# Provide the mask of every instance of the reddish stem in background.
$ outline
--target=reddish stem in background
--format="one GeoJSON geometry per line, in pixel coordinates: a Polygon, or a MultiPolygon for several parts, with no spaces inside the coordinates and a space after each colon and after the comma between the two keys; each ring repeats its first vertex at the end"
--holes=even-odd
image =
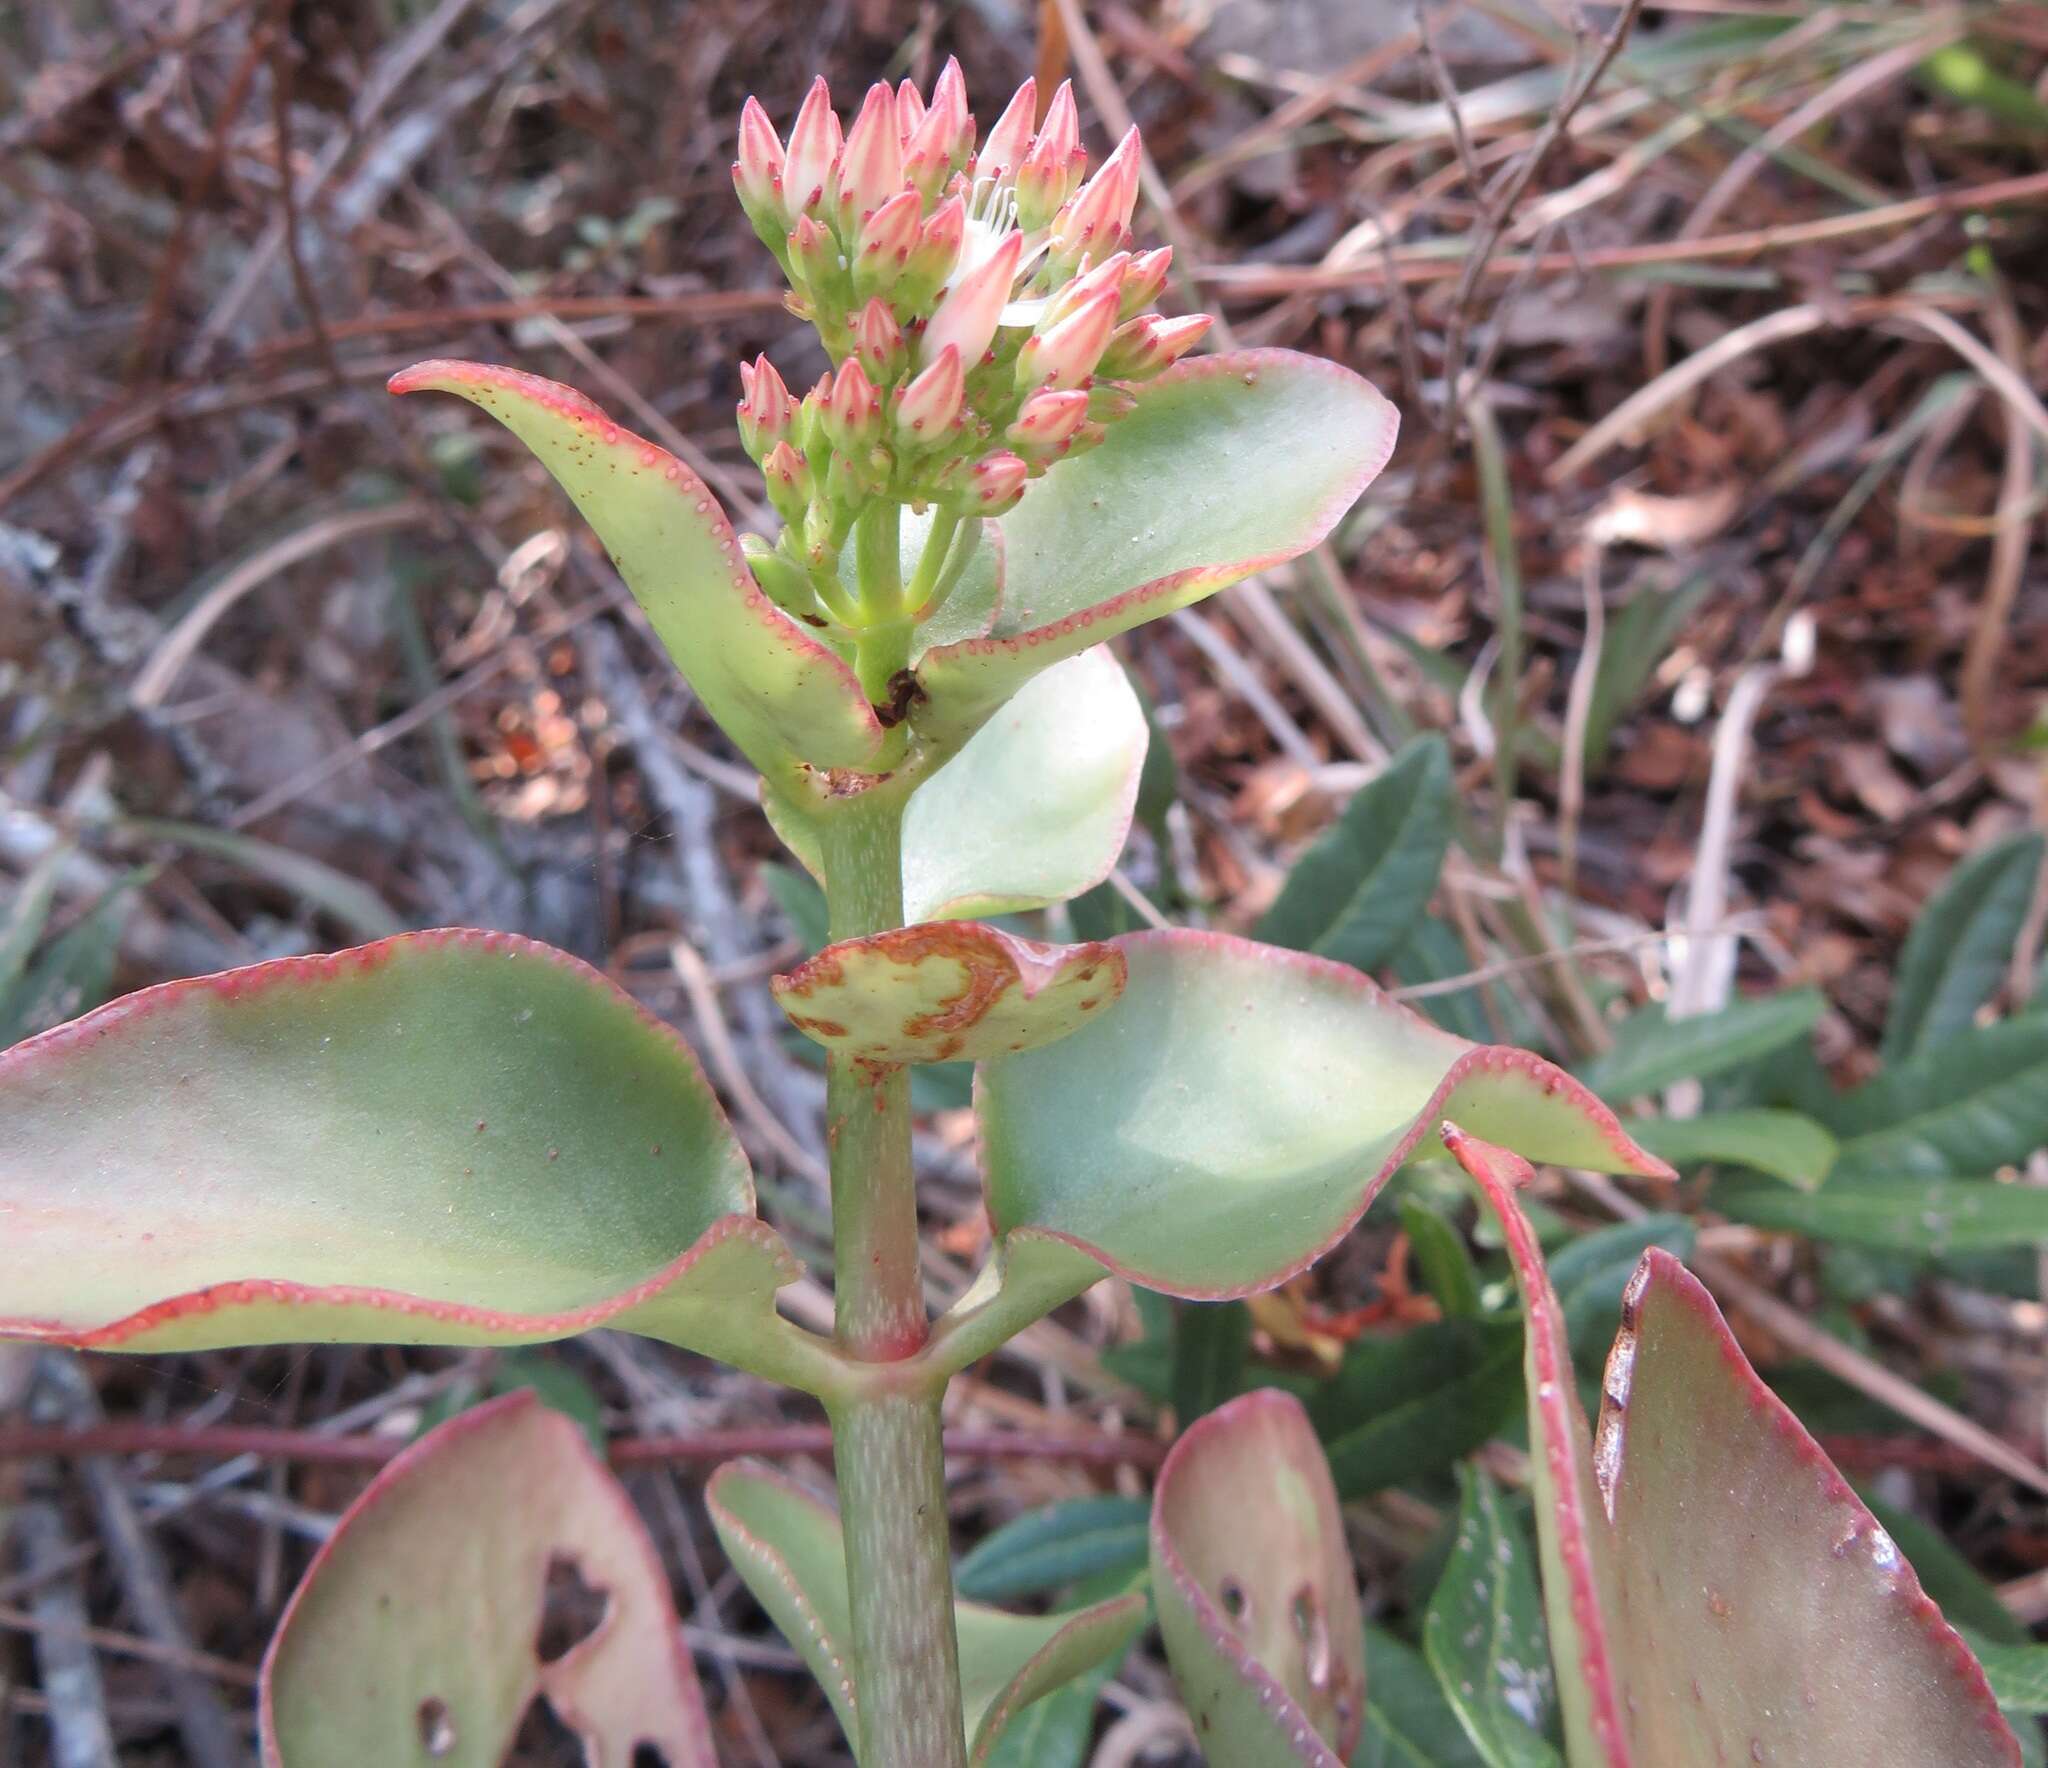
{"type": "MultiPolygon", "coordinates": [[[[0,1463],[41,1456],[69,1458],[106,1454],[175,1454],[222,1460],[246,1454],[282,1461],[375,1467],[385,1464],[408,1446],[409,1439],[366,1434],[331,1436],[301,1429],[234,1425],[198,1427],[115,1421],[87,1428],[0,1426],[0,1463]]],[[[831,1432],[822,1424],[704,1430],[686,1435],[617,1437],[609,1440],[605,1450],[614,1467],[721,1461],[736,1457],[830,1456],[831,1432]]],[[[947,1431],[945,1453],[956,1459],[983,1461],[1036,1459],[1093,1465],[1155,1468],[1163,1458],[1166,1446],[1147,1437],[1012,1431],[947,1431]]]]}

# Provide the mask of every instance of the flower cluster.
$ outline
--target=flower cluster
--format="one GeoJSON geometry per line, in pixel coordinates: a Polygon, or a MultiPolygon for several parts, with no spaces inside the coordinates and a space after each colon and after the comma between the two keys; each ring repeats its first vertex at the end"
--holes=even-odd
{"type": "Polygon", "coordinates": [[[1037,86],[1027,79],[980,144],[958,65],[949,59],[927,102],[913,83],[873,85],[852,125],[843,129],[823,78],[813,83],[785,144],[757,100],[744,105],[734,177],[743,209],[790,279],[792,310],[814,323],[834,367],[799,400],[765,356],[744,367],[739,431],[787,528],[775,555],[755,554],[756,573],[784,605],[858,624],[838,590],[839,556],[861,513],[876,503],[936,505],[950,530],[963,517],[1002,515],[1052,463],[1095,445],[1133,402],[1126,385],[1152,377],[1192,347],[1211,322],[1205,315],[1169,320],[1148,311],[1165,284],[1171,249],[1128,250],[1140,168],[1135,128],[1089,179],[1071,87],[1062,85],[1035,129],[1037,86]]]}

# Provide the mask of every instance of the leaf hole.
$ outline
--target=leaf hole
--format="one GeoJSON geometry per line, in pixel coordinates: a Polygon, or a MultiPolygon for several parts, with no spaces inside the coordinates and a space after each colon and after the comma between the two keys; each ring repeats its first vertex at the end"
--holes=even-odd
{"type": "Polygon", "coordinates": [[[610,1610],[609,1592],[587,1583],[574,1556],[557,1552],[549,1558],[535,1645],[536,1654],[543,1665],[555,1663],[598,1630],[610,1610]]]}
{"type": "Polygon", "coordinates": [[[458,1742],[456,1729],[445,1702],[438,1698],[430,1696],[420,1702],[416,1715],[417,1728],[421,1744],[428,1756],[438,1758],[451,1754],[458,1742]]]}
{"type": "Polygon", "coordinates": [[[1241,1582],[1233,1576],[1226,1576],[1219,1586],[1218,1599],[1226,1617],[1235,1625],[1243,1627],[1248,1619],[1250,1608],[1249,1596],[1241,1582]]]}
{"type": "Polygon", "coordinates": [[[1304,1584],[1295,1591],[1290,1607],[1291,1619],[1296,1636],[1303,1648],[1306,1678],[1311,1688],[1321,1691],[1329,1687],[1332,1675],[1332,1654],[1326,1620],[1314,1587],[1304,1584]]]}
{"type": "Polygon", "coordinates": [[[651,1741],[643,1739],[636,1743],[628,1768],[669,1768],[669,1757],[651,1741]]]}

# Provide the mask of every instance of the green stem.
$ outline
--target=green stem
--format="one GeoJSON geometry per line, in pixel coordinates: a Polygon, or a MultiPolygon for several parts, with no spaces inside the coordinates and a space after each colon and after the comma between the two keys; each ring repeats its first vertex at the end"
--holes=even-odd
{"type": "Polygon", "coordinates": [[[961,513],[949,504],[937,508],[912,579],[905,593],[904,604],[915,619],[929,618],[927,608],[940,584],[941,574],[948,560],[948,554],[961,523],[961,513]]]}
{"type": "MultiPolygon", "coordinates": [[[[830,1402],[853,1627],[854,1668],[862,1768],[964,1768],[965,1748],[953,1607],[939,1402],[944,1380],[924,1373],[896,1388],[878,1380],[830,1402]]],[[[827,1109],[835,1251],[836,1339],[843,1353],[870,1364],[893,1364],[915,1356],[930,1336],[921,1280],[907,1069],[867,1067],[835,1053],[828,1058],[827,1109]]],[[[880,787],[835,807],[820,832],[832,939],[861,937],[902,924],[901,794],[880,787]]]]}
{"type": "Polygon", "coordinates": [[[861,630],[856,657],[856,672],[865,695],[876,705],[886,704],[893,698],[892,679],[908,665],[912,623],[905,609],[900,556],[900,507],[890,501],[876,500],[861,512],[855,531],[861,630]]]}

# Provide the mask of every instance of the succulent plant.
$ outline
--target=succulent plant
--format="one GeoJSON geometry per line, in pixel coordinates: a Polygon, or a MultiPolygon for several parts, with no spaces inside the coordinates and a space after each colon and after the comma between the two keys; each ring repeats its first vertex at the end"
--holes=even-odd
{"type": "MultiPolygon", "coordinates": [[[[522,439],[582,511],[699,700],[758,771],[771,824],[824,887],[832,942],[774,989],[826,1062],[837,1322],[828,1337],[777,1311],[799,1260],[756,1211],[748,1160],[681,1038],[575,959],[508,935],[445,929],[145,990],[0,1055],[0,1335],[139,1353],[297,1340],[505,1346],[613,1326],[693,1349],[817,1397],[834,1429],[838,1508],[762,1468],[723,1469],[709,1496],[732,1562],[817,1672],[867,1768],[960,1768],[987,1758],[1028,1702],[1123,1651],[1144,1611],[1134,1594],[1030,1618],[953,1600],[939,1415],[948,1378],[1109,1273],[1190,1300],[1270,1290],[1337,1245],[1404,1161],[1438,1159],[1445,1119],[1531,1158],[1652,1177],[1666,1172],[1580,1084],[1526,1052],[1475,1045],[1415,1016],[1345,964],[1191,930],[1049,946],[968,918],[1065,902],[1106,877],[1131,821],[1147,727],[1107,640],[1318,544],[1389,458],[1396,414],[1370,385],[1337,365],[1271,349],[1194,357],[1206,320],[1155,315],[1170,257],[1131,238],[1142,146],[1134,132],[1088,177],[1073,95],[1021,89],[981,136],[952,63],[930,91],[876,84],[846,124],[819,81],[784,138],[750,100],[734,173],[740,201],[821,342],[827,367],[800,398],[766,356],[747,366],[737,425],[781,530],[741,539],[695,472],[572,390],[504,366],[425,362],[391,384],[463,397],[522,439]],[[975,1283],[935,1322],[924,1305],[911,1155],[910,1066],[974,1060],[994,1251],[975,1283]]],[[[455,1418],[379,1478],[316,1561],[268,1657],[260,1713],[271,1762],[494,1760],[527,1702],[544,1698],[597,1760],[708,1761],[698,1696],[643,1540],[620,1493],[560,1419],[507,1400],[455,1418]],[[559,1560],[612,1602],[601,1631],[550,1660],[527,1625],[559,1560]],[[479,1625],[441,1631],[451,1600],[479,1625]]],[[[1831,1542],[1842,1601],[1808,1617],[1862,1626],[1872,1655],[1814,1697],[1848,1718],[1886,1675],[1909,1676],[1953,1762],[2005,1760],[2006,1743],[1953,1639],[1916,1605],[1909,1578],[1739,1373],[1682,1273],[1653,1263],[1634,1315],[1631,1409],[1589,1460],[1561,1369],[1538,1379],[1537,1464],[1573,1764],[1690,1763],[1668,1682],[1722,1620],[1681,1591],[1645,1625],[1685,1469],[1718,1470],[1745,1416],[1785,1466],[1780,1548],[1831,1542]],[[1727,1415],[1727,1439],[1645,1481],[1631,1444],[1686,1413],[1656,1368],[1673,1358],[1727,1415]]],[[[1153,1541],[1161,1622],[1198,1726],[1219,1765],[1325,1760],[1355,1738],[1368,1690],[1334,1492],[1287,1401],[1252,1400],[1191,1430],[1161,1478],[1153,1541]]],[[[1761,1645],[1722,1627],[1713,1742],[1803,1738],[1819,1720],[1744,1732],[1808,1690],[1772,1645],[1770,1594],[1729,1589],[1761,1645]]],[[[1532,1357],[1548,1343],[1541,1267],[1522,1257],[1532,1357]]],[[[1486,1181],[1497,1156],[1454,1134],[1457,1154],[1486,1181]]]]}

